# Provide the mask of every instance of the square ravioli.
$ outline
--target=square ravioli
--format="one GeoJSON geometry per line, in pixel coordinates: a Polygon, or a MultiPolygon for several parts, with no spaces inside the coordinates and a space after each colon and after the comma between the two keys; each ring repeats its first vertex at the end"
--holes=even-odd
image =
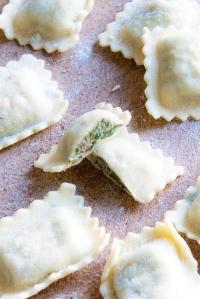
{"type": "Polygon", "coordinates": [[[87,15],[89,14],[93,7],[93,0],[18,0],[10,0],[9,4],[4,7],[0,19],[0,27],[4,32],[7,39],[16,39],[20,45],[25,45],[30,44],[36,51],[43,48],[49,53],[53,52],[57,50],[61,52],[65,51],[73,46],[79,39],[79,34],[81,30],[83,22],[87,15]]]}
{"type": "Polygon", "coordinates": [[[100,291],[104,299],[181,299],[198,299],[200,290],[200,277],[198,274],[198,265],[185,241],[183,240],[172,226],[165,223],[157,223],[154,228],[145,227],[140,234],[129,233],[124,241],[115,239],[113,243],[112,248],[103,272],[100,291]]]}
{"type": "Polygon", "coordinates": [[[165,221],[168,222],[173,223],[178,231],[186,234],[188,238],[195,240],[200,244],[200,177],[199,177],[196,182],[195,186],[188,188],[182,200],[180,200],[176,202],[174,210],[170,211],[168,211],[165,215],[165,221]]]}
{"type": "Polygon", "coordinates": [[[52,73],[44,68],[44,61],[36,59],[33,55],[24,55],[17,61],[11,61],[7,63],[6,67],[0,67],[0,150],[39,131],[44,129],[60,120],[62,116],[67,110],[69,101],[63,99],[63,93],[58,89],[57,82],[51,80],[52,73]]]}
{"type": "Polygon", "coordinates": [[[185,0],[134,0],[124,5],[124,10],[117,14],[115,21],[107,26],[107,30],[99,36],[100,45],[104,47],[109,46],[113,52],[121,52],[125,58],[133,58],[138,65],[143,64],[144,56],[142,51],[143,45],[142,37],[143,33],[143,28],[146,27],[151,30],[158,26],[165,28],[171,25],[173,25],[179,28],[197,24],[199,16],[199,6],[195,1],[185,0]]]}
{"type": "Polygon", "coordinates": [[[183,174],[183,168],[179,166],[175,166],[172,158],[164,157],[163,153],[158,149],[153,149],[149,142],[141,142],[138,135],[129,133],[127,128],[121,128],[113,137],[103,142],[96,147],[93,152],[88,158],[94,166],[103,171],[105,175],[109,177],[115,183],[121,187],[137,201],[143,204],[149,203],[154,197],[156,193],[164,189],[166,185],[176,179],[176,177],[183,174]]]}
{"type": "Polygon", "coordinates": [[[144,42],[144,48],[145,60],[144,64],[146,69],[145,80],[147,84],[146,94],[147,98],[146,106],[149,113],[156,119],[163,117],[165,120],[170,121],[175,117],[183,121],[192,116],[196,120],[200,120],[200,44],[198,34],[193,32],[192,30],[178,30],[172,26],[167,29],[157,28],[150,32],[148,29],[145,29],[143,38],[144,42]]]}
{"type": "Polygon", "coordinates": [[[109,237],[105,232],[104,227],[99,227],[97,218],[91,218],[91,208],[84,206],[84,198],[75,194],[76,188],[73,184],[63,183],[58,191],[49,192],[43,200],[35,200],[28,209],[21,209],[12,217],[4,217],[0,221],[0,298],[5,299],[21,299],[30,297],[49,286],[52,283],[82,268],[95,259],[101,252],[107,244],[109,237]]]}
{"type": "Polygon", "coordinates": [[[96,145],[115,134],[121,127],[127,125],[131,119],[131,115],[129,111],[122,111],[122,109],[118,107],[114,108],[111,104],[101,103],[96,105],[95,109],[83,115],[75,121],[72,127],[61,139],[58,145],[53,145],[49,153],[41,155],[37,161],[35,161],[35,166],[42,169],[47,172],[59,172],[64,171],[72,166],[79,164],[81,161],[91,153],[96,145]]]}

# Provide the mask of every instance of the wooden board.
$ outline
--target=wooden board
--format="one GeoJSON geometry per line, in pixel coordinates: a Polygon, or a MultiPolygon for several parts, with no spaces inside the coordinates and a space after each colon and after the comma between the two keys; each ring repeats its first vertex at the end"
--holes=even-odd
{"type": "MultiPolygon", "coordinates": [[[[183,123],[176,121],[168,123],[161,120],[156,121],[146,112],[144,92],[145,84],[143,79],[144,67],[137,67],[133,60],[125,60],[121,54],[114,54],[109,49],[101,49],[96,42],[97,35],[105,30],[106,24],[114,19],[115,14],[122,9],[125,0],[96,0],[94,10],[86,20],[79,44],[73,49],[63,54],[48,55],[42,51],[35,52],[29,47],[21,47],[16,43],[5,39],[2,32],[0,35],[0,65],[4,66],[10,59],[18,59],[23,53],[31,53],[46,61],[46,65],[53,73],[53,78],[58,81],[60,87],[64,92],[66,98],[70,100],[70,106],[68,112],[60,122],[52,127],[0,152],[0,217],[11,215],[19,208],[26,207],[35,199],[42,198],[48,191],[57,189],[61,183],[66,181],[76,184],[79,193],[85,197],[86,204],[91,206],[93,210],[93,215],[98,217],[101,223],[113,237],[124,238],[128,231],[139,232],[144,225],[153,226],[155,222],[161,220],[166,210],[170,209],[181,197],[186,188],[194,183],[200,172],[200,121],[188,121],[183,123]],[[152,146],[161,148],[166,155],[171,155],[178,165],[183,165],[185,169],[185,174],[159,194],[152,203],[146,206],[142,206],[136,203],[132,199],[106,178],[86,160],[79,165],[66,172],[58,174],[45,173],[33,167],[33,162],[42,153],[47,152],[52,144],[57,142],[59,138],[77,117],[90,110],[100,101],[107,101],[123,108],[132,111],[133,120],[130,125],[130,129],[140,134],[142,140],[147,140],[151,142],[152,146]],[[117,84],[121,84],[121,90],[111,94],[111,89],[117,84]]],[[[84,269],[54,284],[33,298],[42,299],[100,299],[99,289],[101,272],[110,248],[107,248],[101,256],[93,263],[84,269]]],[[[187,240],[195,257],[200,260],[200,248],[195,242],[187,240]]],[[[0,0],[1,7],[7,2],[0,0]]]]}

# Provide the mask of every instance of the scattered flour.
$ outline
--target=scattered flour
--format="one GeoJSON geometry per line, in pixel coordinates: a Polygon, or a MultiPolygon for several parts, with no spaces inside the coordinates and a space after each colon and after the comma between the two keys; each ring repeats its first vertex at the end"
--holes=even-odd
{"type": "Polygon", "coordinates": [[[112,88],[111,92],[115,92],[119,90],[121,87],[118,83],[117,85],[116,85],[112,88]]]}

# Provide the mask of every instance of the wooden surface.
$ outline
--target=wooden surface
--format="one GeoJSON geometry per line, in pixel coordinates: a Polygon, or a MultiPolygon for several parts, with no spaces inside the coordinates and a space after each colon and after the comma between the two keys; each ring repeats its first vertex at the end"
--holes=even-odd
{"type": "MultiPolygon", "coordinates": [[[[200,172],[200,122],[191,120],[183,123],[176,121],[168,123],[161,120],[155,121],[147,112],[144,105],[145,101],[144,92],[145,84],[143,79],[144,67],[137,67],[133,60],[125,60],[121,54],[114,54],[108,49],[101,49],[96,42],[97,35],[104,31],[107,23],[113,20],[116,13],[122,9],[125,0],[96,0],[94,10],[86,20],[79,44],[73,49],[63,54],[48,55],[42,51],[35,52],[29,47],[20,47],[16,42],[8,41],[4,38],[3,33],[0,33],[0,65],[4,66],[10,59],[18,59],[23,53],[31,53],[46,61],[46,65],[53,73],[53,78],[58,81],[60,87],[64,92],[66,98],[70,100],[69,110],[60,122],[52,127],[0,152],[0,217],[11,215],[19,208],[26,207],[35,199],[42,198],[50,190],[56,190],[62,182],[70,182],[76,184],[79,193],[85,197],[86,205],[90,205],[93,210],[93,215],[98,217],[101,225],[106,227],[107,232],[111,232],[112,237],[124,238],[128,231],[139,232],[144,225],[154,226],[155,222],[161,220],[166,210],[170,209],[181,197],[186,188],[194,183],[200,172]],[[134,202],[132,198],[127,195],[106,178],[86,160],[79,165],[66,172],[58,174],[45,173],[33,167],[33,162],[40,154],[48,151],[51,145],[57,142],[59,138],[77,117],[90,110],[100,101],[107,101],[132,112],[133,119],[130,125],[131,130],[139,133],[142,140],[147,140],[151,142],[152,146],[161,148],[165,154],[173,157],[177,165],[183,165],[185,169],[185,175],[178,179],[157,196],[153,202],[146,206],[142,206],[134,202]],[[121,89],[113,94],[109,91],[117,84],[121,84],[121,89]]],[[[96,261],[84,269],[54,284],[33,298],[42,299],[100,299],[99,289],[101,272],[107,255],[109,251],[109,246],[96,261]]],[[[195,242],[187,240],[194,255],[200,261],[200,248],[195,242]]],[[[1,7],[7,2],[0,0],[1,7]]]]}

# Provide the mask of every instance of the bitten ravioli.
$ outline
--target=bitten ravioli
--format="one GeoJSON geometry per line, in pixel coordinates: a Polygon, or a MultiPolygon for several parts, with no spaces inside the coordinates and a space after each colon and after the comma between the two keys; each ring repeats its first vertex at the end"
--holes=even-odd
{"type": "Polygon", "coordinates": [[[0,67],[0,149],[4,148],[41,130],[60,120],[62,116],[67,110],[69,101],[63,99],[63,94],[59,89],[58,91],[57,83],[51,79],[52,73],[44,68],[44,61],[36,59],[33,55],[24,55],[17,61],[11,61],[4,67],[0,67]]]}
{"type": "Polygon", "coordinates": [[[164,30],[160,28],[156,28],[151,32],[147,29],[145,29],[143,38],[145,46],[144,47],[145,60],[144,64],[146,69],[145,80],[147,84],[146,94],[147,98],[146,106],[149,113],[156,119],[162,117],[168,121],[170,121],[176,117],[183,121],[192,116],[196,120],[200,120],[200,44],[198,34],[187,30],[178,30],[173,27],[164,30]]]}
{"type": "Polygon", "coordinates": [[[110,104],[102,103],[97,104],[95,109],[83,115],[75,121],[72,127],[61,139],[58,145],[54,145],[51,149],[49,153],[41,155],[37,161],[35,162],[35,166],[42,169],[47,172],[60,172],[80,163],[81,161],[91,153],[96,145],[115,134],[121,127],[126,125],[130,122],[131,118],[131,114],[127,111],[122,111],[120,107],[115,108],[110,104]]]}
{"type": "Polygon", "coordinates": [[[91,208],[84,207],[84,198],[75,194],[76,188],[73,184],[63,183],[58,191],[49,192],[43,200],[35,200],[28,209],[21,209],[12,217],[5,217],[0,220],[0,299],[21,299],[30,297],[49,286],[52,283],[80,269],[94,260],[108,243],[109,236],[105,232],[105,228],[99,227],[97,218],[91,218],[91,208]]]}
{"type": "Polygon", "coordinates": [[[178,231],[186,234],[188,238],[196,240],[200,245],[200,177],[199,177],[196,182],[195,186],[190,187],[186,192],[183,199],[176,202],[174,210],[170,211],[167,212],[165,216],[165,221],[173,223],[178,231]]]}
{"type": "Polygon", "coordinates": [[[65,51],[73,46],[79,39],[79,34],[81,30],[83,21],[93,8],[93,0],[18,0],[10,0],[9,4],[5,6],[0,17],[0,27],[4,32],[8,39],[15,39],[22,45],[30,44],[36,51],[43,48],[49,53],[53,52],[57,50],[61,52],[65,51]]]}
{"type": "Polygon", "coordinates": [[[113,52],[121,52],[125,58],[133,58],[136,62],[139,65],[143,64],[144,56],[142,51],[143,45],[142,37],[143,33],[143,28],[146,27],[150,30],[158,26],[165,28],[171,25],[181,28],[185,26],[192,26],[198,22],[199,13],[198,15],[199,8],[195,2],[196,1],[180,0],[134,0],[129,3],[125,4],[124,10],[117,14],[115,21],[107,26],[107,30],[99,36],[100,45],[104,47],[109,46],[113,52]]]}
{"type": "Polygon", "coordinates": [[[124,189],[137,201],[143,204],[150,202],[154,197],[156,193],[164,189],[166,185],[176,179],[176,177],[183,174],[183,168],[179,166],[175,166],[172,158],[164,157],[163,153],[158,149],[153,149],[149,142],[141,142],[138,135],[129,133],[127,128],[121,128],[113,137],[100,143],[94,150],[92,154],[88,158],[94,166],[103,171],[106,176],[107,176],[118,185],[124,189]]]}
{"type": "Polygon", "coordinates": [[[200,285],[200,277],[198,273],[197,263],[185,241],[183,240],[172,226],[164,223],[157,223],[155,228],[151,228],[145,227],[140,234],[129,233],[123,241],[115,239],[102,276],[102,281],[100,290],[104,299],[186,299],[190,298],[195,299],[199,299],[200,285]]]}

